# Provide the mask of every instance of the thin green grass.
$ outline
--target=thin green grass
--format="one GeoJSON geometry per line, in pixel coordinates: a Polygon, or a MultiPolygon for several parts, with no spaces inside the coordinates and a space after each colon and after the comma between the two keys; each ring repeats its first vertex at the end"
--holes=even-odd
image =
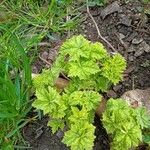
{"type": "Polygon", "coordinates": [[[50,37],[53,38],[53,33],[62,34],[67,31],[75,28],[79,21],[79,17],[81,14],[71,5],[74,0],[61,0],[63,1],[51,0],[50,2],[47,0],[2,0],[0,3],[0,149],[5,150],[21,149],[28,148],[24,146],[26,143],[23,138],[20,132],[21,128],[25,126],[28,122],[33,120],[35,118],[26,118],[27,113],[30,111],[31,107],[30,103],[31,103],[30,97],[32,84],[31,75],[31,65],[32,61],[37,52],[38,44],[42,39],[50,37]],[[33,51],[33,56],[29,59],[27,56],[29,51],[33,51]]]}
{"type": "Polygon", "coordinates": [[[26,115],[29,111],[31,107],[30,106],[29,104],[31,84],[31,69],[29,60],[25,52],[25,51],[16,35],[11,32],[6,28],[0,26],[0,30],[2,33],[0,53],[0,60],[1,58],[0,65],[0,109],[0,141],[1,149],[13,149],[13,145],[18,143],[20,139],[18,138],[21,137],[20,130],[23,126],[27,124],[31,119],[24,119],[26,115]]]}

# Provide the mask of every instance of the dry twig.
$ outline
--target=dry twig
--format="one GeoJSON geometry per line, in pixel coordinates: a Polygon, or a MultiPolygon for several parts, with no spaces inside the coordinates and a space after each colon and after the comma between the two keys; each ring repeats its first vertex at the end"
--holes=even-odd
{"type": "Polygon", "coordinates": [[[50,66],[51,66],[51,63],[49,62],[45,59],[40,56],[40,55],[39,53],[39,58],[44,62],[50,66]]]}
{"type": "Polygon", "coordinates": [[[91,14],[89,8],[88,4],[88,0],[87,1],[87,6],[86,4],[87,8],[87,12],[89,16],[92,20],[96,28],[98,35],[98,37],[102,39],[115,53],[116,51],[116,49],[111,45],[112,44],[108,42],[101,34],[98,26],[95,20],[91,14]]]}

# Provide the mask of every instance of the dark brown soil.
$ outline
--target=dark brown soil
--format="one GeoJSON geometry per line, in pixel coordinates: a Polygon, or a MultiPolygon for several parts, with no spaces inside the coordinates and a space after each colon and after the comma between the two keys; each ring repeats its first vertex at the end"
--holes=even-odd
{"type": "MultiPolygon", "coordinates": [[[[118,84],[118,85],[113,87],[107,94],[108,98],[111,97],[119,97],[126,91],[139,88],[140,89],[144,89],[150,86],[150,17],[142,12],[143,4],[139,1],[134,1],[125,3],[123,0],[119,3],[119,11],[108,15],[103,19],[100,15],[104,8],[95,7],[90,9],[90,11],[98,25],[102,36],[106,38],[115,48],[117,52],[121,53],[126,59],[128,64],[127,69],[125,72],[123,81],[118,84]],[[143,46],[145,48],[139,48],[143,46]]],[[[69,150],[61,142],[62,137],[63,133],[59,132],[53,135],[51,132],[50,128],[46,126],[48,119],[44,117],[42,120],[38,120],[27,125],[23,130],[23,134],[25,139],[29,144],[33,150],[69,150]]],[[[44,59],[51,63],[49,64],[42,60],[43,59],[38,59],[33,65],[33,72],[37,73],[41,72],[41,68],[50,67],[57,53],[58,48],[61,42],[54,42],[52,48],[46,47],[41,46],[40,56],[44,59]]],[[[95,131],[96,138],[95,143],[94,150],[109,150],[110,143],[108,137],[108,136],[99,119],[96,116],[95,120],[96,132],[95,131]]],[[[92,21],[84,11],[82,15],[87,16],[85,20],[79,28],[78,33],[83,34],[92,41],[99,41],[103,43],[107,48],[109,52],[113,52],[106,44],[98,38],[96,29],[92,21]]]]}
{"type": "Polygon", "coordinates": [[[60,133],[54,134],[53,135],[49,127],[47,127],[48,118],[42,118],[42,120],[40,120],[33,122],[32,123],[27,125],[23,130],[23,135],[25,139],[29,144],[31,148],[32,146],[32,150],[69,150],[69,149],[65,147],[65,145],[61,142],[61,138],[59,134],[60,133]]]}

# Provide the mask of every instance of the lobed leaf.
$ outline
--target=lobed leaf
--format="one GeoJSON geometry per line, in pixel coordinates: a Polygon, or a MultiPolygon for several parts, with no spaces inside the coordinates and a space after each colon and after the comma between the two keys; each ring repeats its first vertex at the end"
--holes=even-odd
{"type": "Polygon", "coordinates": [[[104,62],[102,69],[102,75],[107,78],[113,83],[115,84],[119,82],[122,78],[122,74],[126,67],[126,64],[124,58],[119,54],[114,55],[113,57],[111,57],[104,62]]]}
{"type": "Polygon", "coordinates": [[[60,96],[54,88],[50,87],[47,88],[49,89],[43,88],[39,90],[36,90],[36,94],[37,100],[33,102],[32,106],[38,109],[39,109],[43,110],[44,114],[54,113],[52,112],[55,111],[56,111],[61,98],[60,96]]]}
{"type": "Polygon", "coordinates": [[[103,115],[103,123],[108,133],[112,134],[113,140],[112,145],[112,149],[116,150],[119,149],[126,150],[130,148],[138,145],[142,139],[142,133],[141,128],[139,124],[136,119],[136,114],[135,109],[131,108],[126,102],[121,99],[115,99],[117,100],[111,99],[107,102],[106,110],[103,115]]]}
{"type": "Polygon", "coordinates": [[[92,61],[86,60],[82,60],[79,62],[70,62],[69,65],[69,71],[68,76],[71,77],[79,77],[80,80],[85,79],[87,79],[90,75],[94,75],[96,73],[100,71],[98,65],[96,63],[91,60],[92,61]]]}
{"type": "Polygon", "coordinates": [[[52,132],[53,134],[60,129],[63,129],[64,127],[64,121],[60,119],[53,119],[49,121],[47,125],[48,127],[49,125],[52,129],[52,132]]]}
{"type": "Polygon", "coordinates": [[[88,50],[90,42],[87,40],[81,35],[77,36],[74,36],[66,41],[66,43],[65,41],[61,47],[61,54],[64,55],[69,55],[70,59],[71,60],[75,61],[80,59],[80,57],[88,58],[88,54],[87,56],[86,51],[88,50]]]}
{"type": "Polygon", "coordinates": [[[94,133],[95,127],[91,124],[90,124],[87,122],[80,121],[82,122],[77,122],[74,124],[72,124],[70,130],[66,132],[64,137],[63,140],[63,141],[66,145],[71,147],[71,150],[91,150],[94,144],[94,142],[93,144],[95,138],[94,133]]]}
{"type": "Polygon", "coordinates": [[[140,107],[136,109],[135,108],[136,117],[137,121],[141,127],[142,129],[147,128],[150,126],[150,117],[145,107],[140,107]]]}

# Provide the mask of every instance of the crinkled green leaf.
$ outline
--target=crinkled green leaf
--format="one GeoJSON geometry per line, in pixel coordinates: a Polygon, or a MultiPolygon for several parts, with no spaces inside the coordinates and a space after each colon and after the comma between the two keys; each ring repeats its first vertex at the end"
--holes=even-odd
{"type": "Polygon", "coordinates": [[[61,54],[69,55],[70,60],[79,60],[80,57],[83,57],[88,58],[88,54],[87,56],[86,51],[88,51],[90,42],[87,40],[81,35],[77,36],[74,36],[66,41],[67,42],[64,42],[61,48],[61,54]]]}
{"type": "Polygon", "coordinates": [[[47,86],[54,86],[55,81],[59,76],[60,73],[62,69],[62,66],[65,66],[64,59],[62,56],[58,56],[57,59],[53,65],[54,66],[50,69],[46,69],[48,70],[43,69],[41,74],[38,75],[34,78],[33,83],[36,89],[39,89],[44,88],[45,84],[47,86]]]}
{"type": "Polygon", "coordinates": [[[106,129],[108,133],[112,134],[113,140],[112,145],[112,149],[116,150],[120,149],[123,150],[127,150],[132,147],[137,146],[142,140],[142,133],[141,128],[139,124],[136,119],[136,114],[135,109],[131,108],[124,100],[120,99],[115,99],[117,100],[111,99],[110,99],[107,104],[105,112],[104,111],[102,119],[103,123],[103,124],[106,129]]]}
{"type": "Polygon", "coordinates": [[[89,57],[93,59],[100,60],[100,61],[107,58],[108,56],[108,54],[102,43],[96,42],[95,43],[91,43],[90,47],[90,51],[87,53],[89,53],[89,57]]]}
{"type": "Polygon", "coordinates": [[[150,117],[146,109],[147,108],[141,107],[140,107],[135,110],[136,112],[136,117],[137,121],[143,130],[143,128],[148,128],[150,125],[150,117]]]}
{"type": "Polygon", "coordinates": [[[94,133],[95,127],[91,124],[90,124],[87,122],[77,122],[74,124],[72,124],[70,130],[66,132],[64,137],[63,140],[63,141],[66,145],[71,147],[71,150],[92,150],[92,148],[94,144],[94,142],[93,144],[95,138],[94,133]]]}
{"type": "Polygon", "coordinates": [[[52,113],[52,112],[57,110],[57,107],[61,99],[61,97],[57,91],[53,88],[52,87],[48,87],[48,89],[44,88],[40,89],[41,90],[36,90],[36,94],[37,100],[34,101],[32,105],[34,107],[38,109],[39,109],[43,110],[44,114],[52,113]]]}
{"type": "Polygon", "coordinates": [[[124,59],[120,54],[118,54],[114,55],[113,57],[111,57],[104,62],[102,69],[102,75],[107,78],[113,83],[115,84],[119,82],[122,78],[122,74],[126,67],[126,63],[124,59]]]}
{"type": "Polygon", "coordinates": [[[85,98],[83,99],[84,101],[82,105],[86,108],[88,109],[86,110],[89,110],[96,109],[102,99],[102,97],[98,92],[92,91],[84,91],[84,94],[85,98]]]}
{"type": "Polygon", "coordinates": [[[56,110],[51,113],[51,116],[54,118],[62,118],[67,114],[65,112],[67,108],[63,101],[62,100],[61,98],[61,102],[60,100],[59,105],[57,105],[56,110]]]}
{"type": "Polygon", "coordinates": [[[99,91],[106,92],[110,86],[111,84],[111,83],[107,78],[102,76],[98,74],[96,74],[94,78],[96,83],[96,87],[95,85],[97,91],[99,91]]]}
{"type": "MultiPolygon", "coordinates": [[[[69,102],[71,106],[75,106],[80,104],[80,102],[83,98],[83,91],[76,91],[72,93],[69,97],[69,102]]],[[[82,102],[81,101],[81,103],[82,103],[82,102]]]]}
{"type": "Polygon", "coordinates": [[[100,94],[94,91],[77,91],[73,92],[70,96],[69,101],[71,102],[69,102],[72,106],[79,105],[86,108],[88,111],[95,109],[96,109],[102,98],[100,94]]]}
{"type": "Polygon", "coordinates": [[[114,150],[115,149],[128,150],[129,148],[138,146],[139,144],[142,140],[142,133],[140,127],[138,125],[134,125],[133,123],[129,124],[124,124],[124,126],[127,125],[126,129],[124,130],[121,131],[123,132],[118,131],[115,136],[113,140],[112,146],[114,150]]]}
{"type": "Polygon", "coordinates": [[[100,71],[98,65],[94,62],[91,60],[86,61],[88,60],[82,60],[78,62],[70,62],[69,65],[69,71],[68,76],[71,77],[79,77],[81,80],[84,79],[88,78],[90,75],[94,75],[96,73],[100,71]]]}
{"type": "Polygon", "coordinates": [[[48,70],[44,70],[43,69],[42,74],[40,74],[35,77],[34,76],[33,83],[36,88],[43,88],[44,85],[54,84],[53,78],[50,77],[51,72],[50,74],[50,72],[52,71],[48,70]]]}
{"type": "Polygon", "coordinates": [[[150,145],[150,133],[147,133],[143,135],[143,141],[146,143],[150,145]]]}
{"type": "Polygon", "coordinates": [[[80,110],[76,107],[72,107],[71,109],[73,114],[69,117],[70,122],[72,123],[76,123],[78,119],[79,123],[81,121],[89,121],[89,118],[87,109],[84,108],[84,107],[80,110]]]}
{"type": "MultiPolygon", "coordinates": [[[[34,84],[36,88],[36,92],[37,100],[33,104],[33,106],[44,111],[44,114],[47,114],[53,119],[47,124],[52,127],[53,134],[59,129],[64,127],[64,122],[69,131],[67,131],[63,140],[64,143],[71,147],[72,150],[91,150],[93,146],[94,137],[94,128],[92,124],[94,118],[95,110],[99,104],[102,98],[98,92],[105,92],[112,83],[117,84],[122,78],[122,74],[124,70],[126,65],[124,60],[121,55],[117,54],[113,56],[109,55],[101,43],[93,43],[85,39],[83,36],[79,35],[67,40],[62,46],[59,55],[50,70],[45,71],[40,75],[34,79],[34,84]],[[55,83],[61,72],[65,73],[70,79],[69,83],[67,87],[59,93],[54,89],[55,83]]],[[[117,139],[116,141],[121,140],[117,137],[115,137],[118,133],[122,136],[127,146],[135,144],[130,141],[130,137],[127,132],[127,129],[130,129],[132,123],[134,122],[135,126],[137,125],[136,115],[132,108],[129,109],[128,105],[124,103],[119,101],[118,103],[109,101],[111,102],[108,102],[107,109],[104,113],[103,118],[103,123],[109,133],[113,134],[113,137],[117,139]],[[121,133],[125,132],[126,138],[121,133]]],[[[132,129],[130,133],[135,133],[135,135],[139,136],[138,130],[132,129]]],[[[137,139],[141,139],[138,136],[137,139]]]]}
{"type": "Polygon", "coordinates": [[[53,119],[49,121],[47,125],[51,127],[52,128],[52,132],[53,134],[60,129],[63,129],[64,127],[64,121],[60,119],[53,119]]]}

